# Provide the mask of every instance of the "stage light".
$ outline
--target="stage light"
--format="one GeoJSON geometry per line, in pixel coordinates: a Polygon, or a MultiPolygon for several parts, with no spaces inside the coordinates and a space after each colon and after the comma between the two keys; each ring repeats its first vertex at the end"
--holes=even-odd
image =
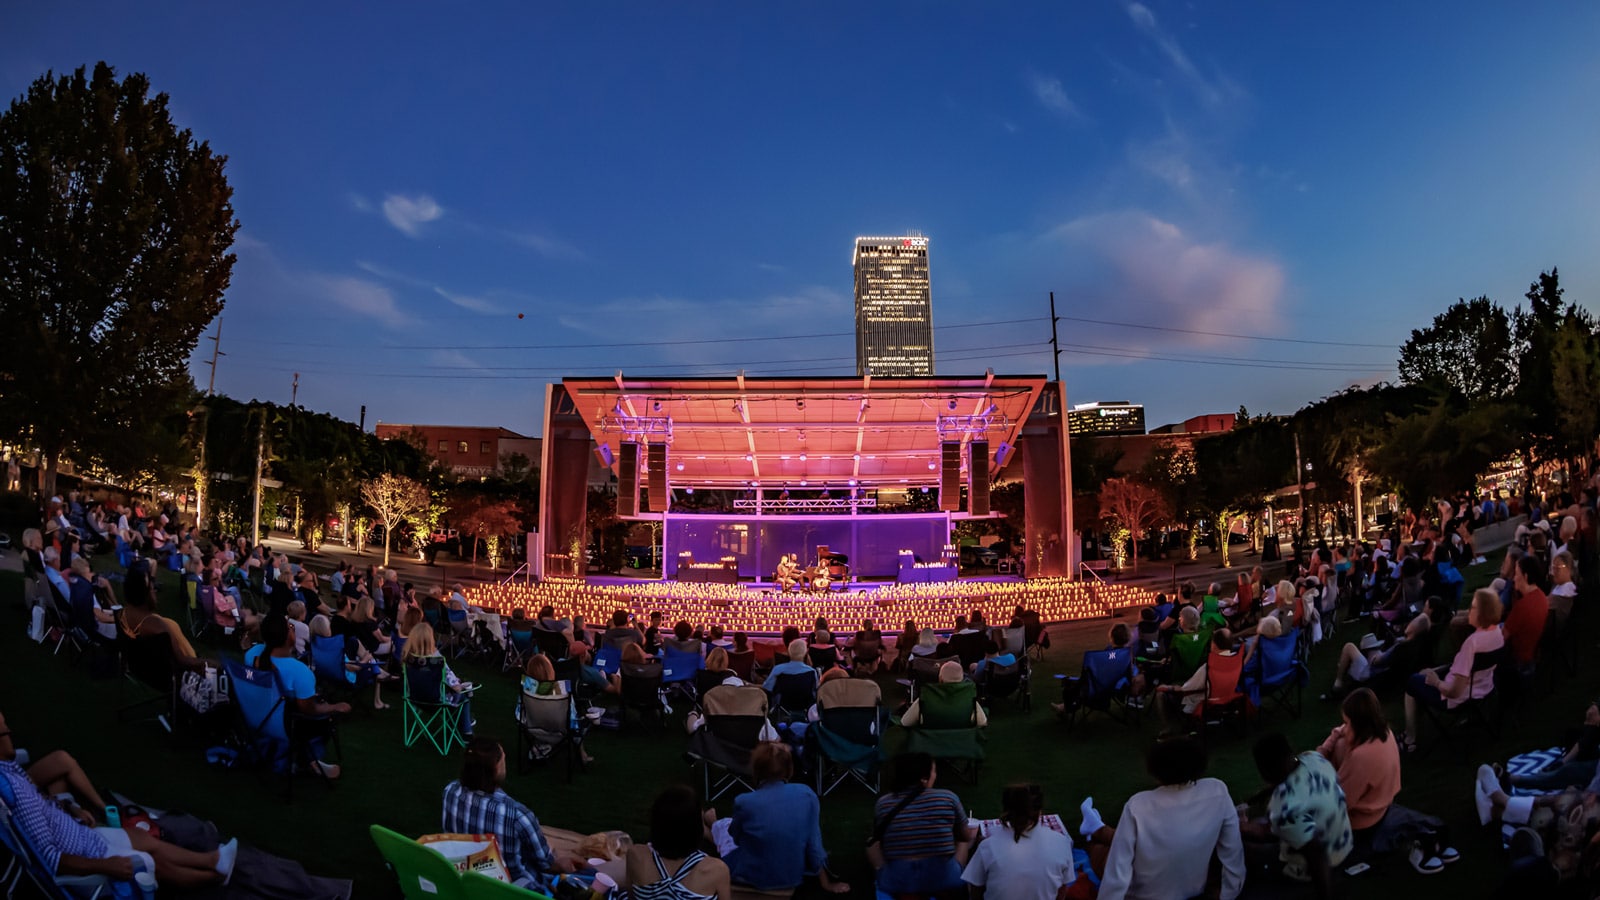
{"type": "Polygon", "coordinates": [[[937,463],[930,461],[927,465],[928,470],[936,470],[938,467],[937,463]]]}
{"type": "Polygon", "coordinates": [[[743,458],[748,462],[753,461],[753,454],[747,454],[743,458]]]}
{"type": "Polygon", "coordinates": [[[805,408],[805,399],[797,399],[795,401],[797,409],[803,411],[805,408]]]}
{"type": "Polygon", "coordinates": [[[685,464],[679,461],[676,465],[676,470],[680,472],[685,470],[685,464]]]}
{"type": "Polygon", "coordinates": [[[652,408],[654,412],[660,412],[661,408],[661,403],[658,399],[652,402],[652,408]]]}
{"type": "Polygon", "coordinates": [[[807,486],[808,482],[804,479],[800,480],[799,485],[803,487],[807,486]]]}
{"type": "Polygon", "coordinates": [[[855,487],[858,483],[856,479],[851,479],[847,482],[851,487],[855,487]]]}
{"type": "Polygon", "coordinates": [[[692,487],[685,488],[685,493],[691,495],[694,493],[694,488],[692,487]]]}
{"type": "Polygon", "coordinates": [[[853,460],[858,461],[862,460],[861,454],[858,453],[853,455],[853,460]]]}
{"type": "Polygon", "coordinates": [[[803,453],[798,456],[799,461],[803,462],[807,461],[807,454],[803,453]]]}

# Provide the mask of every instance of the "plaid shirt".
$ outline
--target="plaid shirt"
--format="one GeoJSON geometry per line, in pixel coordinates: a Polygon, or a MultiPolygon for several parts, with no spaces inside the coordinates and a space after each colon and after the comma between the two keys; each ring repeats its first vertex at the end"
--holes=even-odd
{"type": "Polygon", "coordinates": [[[513,883],[548,890],[556,879],[555,859],[535,816],[528,808],[498,788],[492,795],[471,790],[454,781],[445,788],[443,799],[442,828],[448,833],[496,835],[507,871],[513,883]]]}
{"type": "Polygon", "coordinates": [[[104,839],[92,829],[83,825],[42,794],[15,760],[0,761],[0,778],[4,779],[14,802],[12,810],[14,824],[30,846],[35,849],[44,868],[56,874],[63,854],[101,860],[110,854],[104,839]]]}

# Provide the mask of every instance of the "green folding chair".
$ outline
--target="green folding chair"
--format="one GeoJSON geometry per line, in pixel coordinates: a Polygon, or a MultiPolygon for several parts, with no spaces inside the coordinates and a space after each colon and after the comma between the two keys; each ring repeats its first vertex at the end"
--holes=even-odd
{"type": "Polygon", "coordinates": [[[475,872],[467,872],[461,878],[464,895],[468,900],[551,900],[545,894],[506,883],[475,872]]]}
{"type": "Polygon", "coordinates": [[[1170,684],[1180,685],[1187,681],[1204,662],[1208,654],[1212,632],[1207,628],[1192,634],[1181,634],[1172,638],[1170,646],[1171,666],[1168,677],[1170,684]]]}
{"type": "Polygon", "coordinates": [[[432,746],[443,755],[448,755],[454,747],[463,747],[467,744],[460,724],[461,708],[447,701],[443,658],[439,656],[408,660],[403,669],[403,738],[405,747],[410,747],[425,736],[432,746]]]}
{"type": "Polygon", "coordinates": [[[465,900],[470,896],[456,868],[441,855],[414,841],[384,827],[375,824],[370,826],[369,833],[388,866],[396,875],[406,900],[465,900]]]}

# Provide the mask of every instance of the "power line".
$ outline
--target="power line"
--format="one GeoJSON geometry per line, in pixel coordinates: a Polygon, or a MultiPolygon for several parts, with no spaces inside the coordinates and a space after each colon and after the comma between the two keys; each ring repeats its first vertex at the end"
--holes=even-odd
{"type": "Polygon", "coordinates": [[[1175,333],[1249,340],[1327,346],[1385,349],[1393,350],[1395,345],[1314,340],[1308,339],[1283,338],[1220,332],[1114,321],[1068,316],[1058,316],[1063,320],[1098,325],[1175,333]]]}

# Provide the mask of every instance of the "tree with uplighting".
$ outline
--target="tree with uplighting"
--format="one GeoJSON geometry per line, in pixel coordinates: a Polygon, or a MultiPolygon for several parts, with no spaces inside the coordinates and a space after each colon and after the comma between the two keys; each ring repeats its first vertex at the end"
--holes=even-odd
{"type": "Polygon", "coordinates": [[[383,524],[385,529],[383,566],[389,566],[394,529],[403,522],[418,515],[426,509],[430,501],[428,490],[422,483],[407,477],[390,473],[385,473],[363,483],[361,489],[362,498],[374,512],[379,523],[383,524]]]}
{"type": "Polygon", "coordinates": [[[1116,523],[1113,533],[1113,555],[1120,565],[1121,551],[1121,532],[1125,530],[1131,536],[1133,567],[1137,572],[1138,560],[1138,543],[1145,531],[1166,523],[1170,517],[1170,510],[1162,493],[1153,486],[1131,478],[1119,477],[1108,479],[1101,487],[1100,500],[1102,516],[1116,523]]]}

